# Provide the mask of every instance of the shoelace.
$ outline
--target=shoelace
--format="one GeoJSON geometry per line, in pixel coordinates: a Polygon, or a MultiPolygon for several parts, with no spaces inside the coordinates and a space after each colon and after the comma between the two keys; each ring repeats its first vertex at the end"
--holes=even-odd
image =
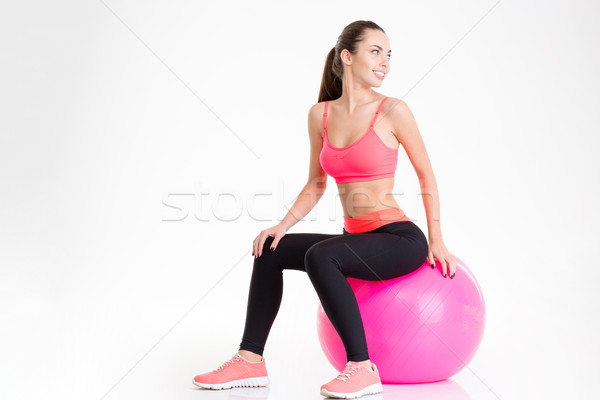
{"type": "Polygon", "coordinates": [[[215,372],[225,367],[230,363],[237,361],[235,360],[241,357],[240,355],[236,353],[228,360],[227,360],[220,366],[216,369],[214,370],[215,372]]]}
{"type": "Polygon", "coordinates": [[[354,373],[359,371],[360,366],[352,364],[350,364],[346,366],[346,368],[335,378],[340,380],[345,381],[351,377],[354,373]]]}

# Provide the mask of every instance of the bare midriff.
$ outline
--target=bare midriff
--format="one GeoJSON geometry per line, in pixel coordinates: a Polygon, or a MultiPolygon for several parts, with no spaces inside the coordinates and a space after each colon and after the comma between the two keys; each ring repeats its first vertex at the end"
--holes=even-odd
{"type": "Polygon", "coordinates": [[[395,200],[392,194],[394,183],[394,178],[385,178],[377,180],[360,182],[352,182],[337,184],[344,215],[344,229],[349,233],[358,233],[372,230],[389,223],[401,221],[410,221],[410,219],[401,209],[395,200]]]}

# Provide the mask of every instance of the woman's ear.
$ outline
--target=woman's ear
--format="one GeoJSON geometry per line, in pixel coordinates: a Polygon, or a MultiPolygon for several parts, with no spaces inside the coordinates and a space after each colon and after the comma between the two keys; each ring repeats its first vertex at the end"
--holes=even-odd
{"type": "Polygon", "coordinates": [[[352,63],[352,59],[351,54],[347,49],[343,49],[340,55],[342,62],[346,65],[351,65],[352,63]]]}

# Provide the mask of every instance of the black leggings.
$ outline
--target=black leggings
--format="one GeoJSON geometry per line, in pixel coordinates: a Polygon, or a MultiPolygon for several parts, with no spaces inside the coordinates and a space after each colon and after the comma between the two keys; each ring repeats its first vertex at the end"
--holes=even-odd
{"type": "Polygon", "coordinates": [[[420,267],[427,259],[428,243],[423,231],[411,221],[397,221],[367,232],[350,234],[344,228],[342,234],[290,233],[283,236],[274,251],[269,251],[274,237],[267,237],[260,257],[255,258],[249,291],[245,329],[239,349],[252,351],[262,356],[267,337],[278,312],[283,294],[283,269],[306,271],[317,293],[324,311],[343,342],[348,361],[366,361],[369,357],[362,319],[355,295],[346,277],[372,281],[392,279],[412,272],[420,267]]]}

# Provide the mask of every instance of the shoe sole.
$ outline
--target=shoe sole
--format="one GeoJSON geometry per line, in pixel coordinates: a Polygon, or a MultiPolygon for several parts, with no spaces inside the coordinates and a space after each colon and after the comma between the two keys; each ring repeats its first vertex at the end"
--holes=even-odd
{"type": "Polygon", "coordinates": [[[328,397],[341,398],[355,398],[370,394],[376,394],[382,392],[383,388],[381,382],[377,383],[369,386],[357,392],[349,393],[344,393],[328,392],[325,388],[321,389],[320,394],[328,397]]]}
{"type": "Polygon", "coordinates": [[[268,377],[255,377],[253,378],[248,378],[217,384],[202,383],[194,380],[192,381],[194,385],[204,388],[209,389],[217,389],[217,390],[234,388],[235,387],[254,387],[267,386],[270,382],[268,377]]]}

